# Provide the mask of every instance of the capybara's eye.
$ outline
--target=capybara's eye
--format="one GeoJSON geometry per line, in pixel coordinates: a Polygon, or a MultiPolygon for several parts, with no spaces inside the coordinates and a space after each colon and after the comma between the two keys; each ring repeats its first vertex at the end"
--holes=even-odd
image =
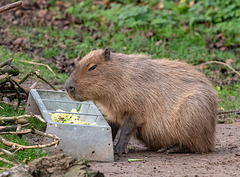
{"type": "Polygon", "coordinates": [[[98,66],[96,65],[92,66],[90,69],[89,67],[89,71],[95,70],[94,69],[98,66]]]}

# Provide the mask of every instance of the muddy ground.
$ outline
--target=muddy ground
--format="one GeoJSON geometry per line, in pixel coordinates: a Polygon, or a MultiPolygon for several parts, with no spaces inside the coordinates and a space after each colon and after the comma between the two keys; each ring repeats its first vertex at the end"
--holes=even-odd
{"type": "Polygon", "coordinates": [[[161,177],[177,177],[175,176],[183,177],[192,176],[196,177],[211,176],[216,177],[225,176],[240,176],[240,120],[232,124],[217,124],[217,134],[216,151],[212,153],[206,154],[183,153],[175,154],[166,154],[154,152],[147,151],[145,147],[141,144],[135,140],[131,140],[131,145],[133,149],[130,153],[123,155],[119,157],[115,154],[115,162],[105,163],[107,162],[90,162],[91,169],[98,170],[103,173],[107,177],[125,177],[129,176],[134,177],[148,177],[152,176],[161,177]],[[128,163],[128,159],[143,159],[143,161],[129,162],[128,163]]]}

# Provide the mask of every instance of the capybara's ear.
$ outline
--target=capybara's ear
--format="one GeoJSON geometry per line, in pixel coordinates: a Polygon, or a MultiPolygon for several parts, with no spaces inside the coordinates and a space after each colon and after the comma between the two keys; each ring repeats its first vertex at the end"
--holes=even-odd
{"type": "Polygon", "coordinates": [[[97,50],[96,49],[96,48],[92,48],[91,51],[97,50]]]}
{"type": "Polygon", "coordinates": [[[106,48],[107,49],[103,49],[102,55],[105,60],[106,61],[110,60],[110,50],[106,48]]]}

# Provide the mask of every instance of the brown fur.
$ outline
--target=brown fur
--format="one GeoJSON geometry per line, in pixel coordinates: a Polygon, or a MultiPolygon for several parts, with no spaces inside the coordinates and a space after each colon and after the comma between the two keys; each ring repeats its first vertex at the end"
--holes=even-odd
{"type": "Polygon", "coordinates": [[[217,96],[211,84],[203,74],[190,65],[183,62],[167,60],[168,59],[152,60],[148,55],[127,55],[119,53],[111,53],[107,61],[103,54],[104,50],[93,50],[80,61],[74,71],[66,82],[66,89],[70,85],[74,85],[75,89],[74,92],[68,92],[71,98],[81,101],[88,100],[93,100],[107,116],[110,121],[120,127],[123,125],[126,115],[131,115],[131,120],[137,126],[130,134],[134,134],[149,147],[154,150],[176,146],[189,149],[190,151],[204,153],[214,150],[215,128],[215,120],[217,113],[217,96]],[[89,68],[97,64],[95,69],[89,72],[89,68]]]}

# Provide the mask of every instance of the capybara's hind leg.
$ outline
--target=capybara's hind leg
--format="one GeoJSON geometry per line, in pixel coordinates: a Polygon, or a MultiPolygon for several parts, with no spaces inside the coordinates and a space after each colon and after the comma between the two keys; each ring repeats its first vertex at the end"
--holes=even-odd
{"type": "Polygon", "coordinates": [[[188,148],[184,147],[180,147],[177,145],[173,145],[173,146],[165,148],[160,148],[157,152],[169,154],[170,153],[188,153],[193,152],[188,148]]]}

